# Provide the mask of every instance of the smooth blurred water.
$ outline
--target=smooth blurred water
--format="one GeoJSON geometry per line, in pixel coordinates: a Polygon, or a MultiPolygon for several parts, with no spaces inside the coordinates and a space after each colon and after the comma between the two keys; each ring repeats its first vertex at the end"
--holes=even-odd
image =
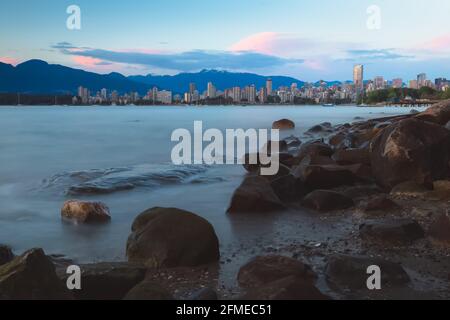
{"type": "Polygon", "coordinates": [[[102,226],[75,226],[62,223],[60,217],[60,209],[64,201],[73,197],[65,196],[64,183],[59,180],[49,188],[45,183],[56,175],[77,171],[102,170],[113,168],[145,168],[149,166],[162,172],[170,166],[170,154],[175,143],[170,142],[172,131],[179,128],[193,129],[194,120],[202,120],[205,129],[210,128],[227,129],[270,128],[273,121],[283,118],[293,119],[297,125],[295,130],[284,135],[299,135],[314,125],[326,121],[335,124],[350,122],[356,117],[373,118],[411,112],[406,108],[369,108],[343,107],[329,108],[314,106],[274,106],[234,107],[0,107],[0,243],[11,245],[17,253],[32,247],[43,247],[47,253],[61,253],[81,261],[114,260],[124,259],[126,242],[132,221],[141,211],[154,206],[170,206],[190,210],[203,216],[213,224],[219,236],[222,250],[229,250],[239,245],[240,239],[271,239],[278,230],[270,225],[256,225],[249,221],[232,220],[225,212],[233,191],[241,182],[245,171],[239,166],[217,166],[208,168],[191,179],[97,196],[80,196],[76,198],[104,202],[111,208],[112,223],[102,226]]]}

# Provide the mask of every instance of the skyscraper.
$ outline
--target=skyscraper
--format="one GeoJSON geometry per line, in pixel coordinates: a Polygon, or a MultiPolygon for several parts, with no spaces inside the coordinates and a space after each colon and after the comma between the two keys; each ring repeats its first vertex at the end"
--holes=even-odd
{"type": "Polygon", "coordinates": [[[270,96],[272,94],[273,86],[272,80],[270,77],[268,80],[267,78],[266,84],[267,94],[270,96]]]}
{"type": "Polygon", "coordinates": [[[216,96],[216,89],[212,82],[208,82],[207,89],[207,97],[210,98],[215,98],[216,96]]]}
{"type": "Polygon", "coordinates": [[[194,94],[194,93],[196,89],[196,84],[194,83],[190,83],[189,86],[189,92],[191,95],[194,94]]]}
{"type": "Polygon", "coordinates": [[[392,82],[392,87],[395,88],[402,88],[403,86],[403,80],[400,78],[395,78],[397,79],[393,79],[392,82]]]}
{"type": "Polygon", "coordinates": [[[254,103],[256,102],[256,89],[255,85],[252,85],[248,87],[248,102],[253,104],[254,103]]]}
{"type": "Polygon", "coordinates": [[[353,77],[356,95],[358,99],[360,95],[364,93],[364,66],[362,65],[355,65],[353,71],[353,77]]]}
{"type": "Polygon", "coordinates": [[[422,88],[422,87],[426,86],[427,79],[427,75],[424,73],[422,73],[417,76],[417,85],[418,89],[422,88]]]}

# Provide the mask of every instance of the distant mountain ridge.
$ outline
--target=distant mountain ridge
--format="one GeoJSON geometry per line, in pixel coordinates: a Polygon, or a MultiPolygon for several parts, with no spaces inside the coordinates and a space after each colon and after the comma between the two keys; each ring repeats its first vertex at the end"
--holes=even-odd
{"type": "Polygon", "coordinates": [[[195,73],[182,73],[172,76],[168,75],[126,76],[116,72],[108,74],[99,74],[56,64],[50,64],[41,60],[30,60],[15,66],[0,62],[0,93],[13,93],[17,92],[35,94],[62,94],[66,93],[75,94],[79,86],[87,87],[93,94],[103,88],[110,90],[116,90],[121,94],[133,91],[144,96],[153,86],[181,94],[188,91],[190,83],[195,83],[200,93],[206,90],[208,82],[212,82],[219,91],[237,86],[242,88],[248,85],[255,85],[257,90],[266,85],[266,80],[271,77],[274,89],[283,86],[289,86],[295,82],[299,88],[305,85],[305,82],[291,77],[281,76],[264,76],[251,73],[242,73],[213,70],[205,70],[195,73]]]}
{"type": "Polygon", "coordinates": [[[211,70],[203,70],[197,73],[182,73],[172,76],[146,75],[148,76],[130,76],[128,78],[137,82],[156,85],[158,87],[173,91],[179,93],[188,92],[190,83],[195,83],[198,91],[202,92],[206,90],[208,82],[212,82],[217,89],[223,90],[237,86],[241,88],[250,85],[255,85],[258,91],[262,87],[266,87],[266,79],[271,78],[273,82],[273,89],[277,88],[281,86],[289,86],[293,83],[297,83],[298,87],[302,87],[305,83],[295,78],[282,76],[265,76],[249,73],[237,73],[225,71],[211,70]]]}
{"type": "Polygon", "coordinates": [[[43,93],[50,94],[76,93],[79,86],[83,86],[95,92],[103,88],[125,92],[136,91],[142,94],[146,92],[149,86],[145,84],[133,81],[122,75],[117,73],[113,73],[104,75],[54,64],[50,64],[41,60],[30,60],[15,67],[11,65],[0,63],[0,92],[16,92],[38,94],[43,93]]]}

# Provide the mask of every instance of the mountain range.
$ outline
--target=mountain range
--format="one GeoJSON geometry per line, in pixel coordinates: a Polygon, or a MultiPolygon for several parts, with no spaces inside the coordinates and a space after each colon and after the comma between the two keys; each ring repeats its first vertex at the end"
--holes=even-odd
{"type": "Polygon", "coordinates": [[[241,73],[213,70],[205,70],[195,73],[181,73],[173,76],[147,75],[125,76],[119,73],[101,74],[49,63],[41,60],[29,60],[16,66],[0,63],[0,93],[13,93],[17,92],[35,94],[62,94],[66,93],[75,94],[79,86],[83,86],[94,92],[105,88],[109,90],[116,90],[121,94],[128,92],[135,91],[142,95],[147,93],[149,89],[155,86],[161,89],[169,90],[175,93],[183,93],[189,90],[189,83],[195,83],[200,93],[207,89],[207,82],[213,82],[217,89],[222,90],[236,86],[243,87],[254,84],[258,89],[266,84],[266,79],[271,78],[273,82],[273,89],[282,86],[289,86],[293,83],[297,83],[298,87],[302,87],[305,83],[295,78],[282,76],[265,76],[249,73],[241,73]]]}

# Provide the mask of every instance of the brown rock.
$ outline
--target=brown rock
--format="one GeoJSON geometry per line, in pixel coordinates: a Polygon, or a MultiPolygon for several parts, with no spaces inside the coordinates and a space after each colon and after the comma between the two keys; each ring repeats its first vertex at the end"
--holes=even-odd
{"type": "Polygon", "coordinates": [[[450,243],[450,219],[448,215],[449,214],[441,214],[430,226],[428,232],[429,235],[436,240],[440,241],[441,242],[450,243]]]}
{"type": "Polygon", "coordinates": [[[240,298],[240,300],[253,300],[251,301],[260,300],[270,301],[279,300],[329,300],[330,298],[319,291],[310,281],[306,281],[302,279],[291,276],[286,278],[275,281],[254,289],[249,290],[245,295],[240,298]]]}
{"type": "Polygon", "coordinates": [[[192,267],[217,262],[220,256],[218,239],[213,227],[208,221],[192,213],[182,210],[174,208],[160,208],[156,207],[145,211],[138,216],[133,223],[132,228],[132,232],[128,239],[127,246],[127,257],[130,262],[142,262],[149,267],[192,267]]]}
{"type": "Polygon", "coordinates": [[[158,284],[154,282],[148,281],[143,281],[137,285],[128,292],[124,298],[124,300],[141,301],[155,301],[174,300],[173,296],[167,290],[163,288],[158,284]]]}
{"type": "Polygon", "coordinates": [[[65,202],[61,210],[61,215],[64,220],[73,221],[79,223],[102,223],[110,221],[111,217],[109,212],[109,208],[104,204],[99,202],[86,202],[75,200],[70,200],[65,202]]]}
{"type": "Polygon", "coordinates": [[[387,197],[387,195],[383,194],[384,195],[379,195],[372,198],[368,200],[368,202],[362,207],[363,211],[368,212],[380,211],[387,212],[400,209],[400,206],[396,203],[387,197]]]}
{"type": "Polygon", "coordinates": [[[368,149],[339,149],[333,154],[332,159],[338,163],[343,165],[350,164],[361,164],[370,165],[371,161],[370,160],[370,154],[368,149]]]}
{"type": "Polygon", "coordinates": [[[423,186],[413,181],[406,181],[395,186],[392,190],[390,194],[393,196],[398,197],[424,197],[430,190],[423,186]]]}
{"type": "Polygon", "coordinates": [[[303,168],[301,166],[293,173],[296,175],[304,182],[307,187],[313,190],[316,189],[330,189],[341,186],[346,185],[350,185],[354,184],[358,179],[352,171],[358,168],[353,168],[345,167],[337,165],[311,165],[303,168]]]}
{"type": "Polygon", "coordinates": [[[285,207],[272,189],[268,180],[258,176],[249,176],[251,177],[246,177],[242,184],[237,188],[232,197],[230,205],[227,212],[232,213],[260,213],[278,211],[285,209],[285,207]]]}
{"type": "Polygon", "coordinates": [[[342,192],[344,195],[355,200],[357,200],[382,193],[382,191],[378,186],[374,185],[357,185],[355,186],[350,186],[345,188],[342,192]]]}
{"type": "Polygon", "coordinates": [[[443,126],[447,124],[450,120],[450,100],[446,100],[432,106],[425,111],[415,116],[416,118],[421,120],[435,123],[443,126]]]}
{"type": "Polygon", "coordinates": [[[429,196],[433,197],[439,200],[450,200],[450,180],[440,180],[438,181],[434,181],[433,184],[433,190],[429,196]]]}
{"type": "Polygon", "coordinates": [[[272,181],[270,185],[277,196],[280,200],[289,202],[290,201],[294,201],[302,199],[310,191],[300,179],[294,177],[294,176],[290,174],[279,178],[272,181]]]}
{"type": "Polygon", "coordinates": [[[71,295],[56,275],[55,268],[50,259],[47,257],[42,249],[32,249],[17,257],[8,263],[0,266],[0,300],[61,300],[72,299],[71,295]]]}
{"type": "Polygon", "coordinates": [[[424,237],[425,233],[421,226],[414,220],[406,218],[407,219],[385,219],[383,220],[366,222],[360,226],[359,231],[360,235],[363,240],[368,240],[378,242],[383,242],[391,244],[409,244],[424,237]]]}
{"type": "MultiPolygon", "coordinates": [[[[275,143],[271,141],[269,141],[261,148],[260,152],[264,154],[269,154],[269,156],[272,152],[272,146],[276,144],[275,143]]],[[[274,150],[277,151],[278,153],[283,152],[287,152],[288,148],[288,145],[286,141],[282,140],[280,141],[278,141],[278,150],[274,150]]]]}
{"type": "MultiPolygon", "coordinates": [[[[105,263],[100,263],[80,265],[82,282],[82,289],[74,291],[75,298],[79,300],[121,300],[134,287],[139,283],[144,280],[147,269],[143,264],[112,262],[107,262],[105,263]]],[[[64,271],[61,275],[63,283],[66,283],[68,275],[64,271]]]]}
{"type": "Polygon", "coordinates": [[[371,148],[371,160],[373,173],[378,183],[387,188],[391,188],[400,183],[411,180],[423,185],[431,185],[432,181],[447,178],[449,174],[449,170],[448,163],[450,159],[450,132],[441,126],[428,122],[421,121],[416,119],[405,119],[386,128],[372,141],[371,148]]]}
{"type": "Polygon", "coordinates": [[[316,275],[309,266],[297,260],[288,257],[271,255],[272,256],[260,256],[253,259],[241,268],[238,275],[238,281],[240,286],[244,288],[251,288],[260,287],[274,281],[282,279],[287,277],[292,276],[314,283],[317,277],[316,275]]]}
{"type": "Polygon", "coordinates": [[[293,121],[286,119],[280,119],[282,120],[275,121],[272,126],[272,129],[286,130],[293,129],[295,128],[295,124],[293,121]]]}
{"type": "Polygon", "coordinates": [[[308,208],[313,209],[319,211],[329,211],[345,209],[352,207],[354,203],[352,199],[347,197],[340,193],[334,191],[324,190],[316,190],[307,195],[302,201],[302,205],[308,208]]]}
{"type": "Polygon", "coordinates": [[[337,255],[329,256],[325,272],[328,282],[339,287],[355,289],[363,289],[367,290],[367,282],[368,276],[367,271],[368,267],[375,265],[381,268],[382,275],[382,289],[386,286],[390,287],[393,286],[404,285],[410,282],[410,278],[401,265],[385,260],[377,258],[372,258],[361,256],[337,255]]]}
{"type": "Polygon", "coordinates": [[[313,156],[323,156],[330,157],[333,153],[333,151],[331,147],[321,141],[313,141],[302,144],[297,155],[296,154],[296,158],[298,158],[300,162],[308,155],[313,156]]]}

